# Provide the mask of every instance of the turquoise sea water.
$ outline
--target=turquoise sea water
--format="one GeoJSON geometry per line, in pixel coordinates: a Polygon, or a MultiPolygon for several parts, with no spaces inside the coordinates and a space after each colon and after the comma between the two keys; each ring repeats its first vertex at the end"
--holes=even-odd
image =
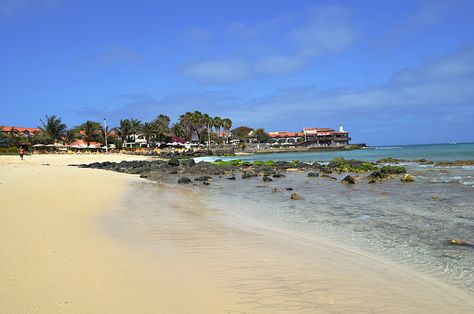
{"type": "MultiPolygon", "coordinates": [[[[226,180],[226,176],[215,176],[209,186],[194,184],[185,186],[194,191],[204,203],[230,221],[249,226],[262,225],[311,237],[325,237],[355,247],[363,249],[437,278],[474,294],[474,247],[448,245],[448,238],[461,238],[474,244],[474,166],[440,166],[406,162],[407,171],[415,177],[414,183],[402,183],[398,178],[375,184],[368,184],[363,175],[357,175],[358,184],[352,185],[341,184],[340,180],[347,174],[334,175],[338,180],[307,177],[307,172],[286,172],[285,178],[274,178],[272,182],[263,182],[262,177],[243,179],[236,173],[237,181],[226,180]],[[294,201],[289,197],[293,191],[302,194],[302,200],[294,201]]],[[[435,161],[474,160],[474,144],[415,145],[384,147],[356,151],[267,154],[237,157],[246,160],[281,160],[326,161],[336,157],[375,161],[382,158],[390,157],[409,160],[424,159],[435,161]]],[[[159,211],[159,200],[147,203],[144,209],[132,204],[135,219],[124,219],[124,225],[135,225],[153,235],[157,232],[153,220],[148,218],[159,211]]],[[[164,175],[159,181],[175,184],[180,175],[164,175]]],[[[230,157],[212,157],[216,159],[230,159],[230,157]]],[[[136,202],[136,194],[130,198],[136,202]]]]}
{"type": "MultiPolygon", "coordinates": [[[[224,178],[216,178],[209,187],[198,186],[194,187],[211,206],[228,213],[229,217],[239,215],[262,224],[309,235],[324,235],[390,258],[420,271],[431,274],[474,293],[474,247],[457,247],[446,244],[448,239],[458,237],[474,244],[474,166],[438,166],[406,162],[407,171],[415,176],[415,183],[405,184],[395,179],[378,184],[368,184],[361,175],[358,183],[352,186],[339,183],[346,174],[336,175],[337,181],[320,178],[308,178],[305,173],[288,172],[285,178],[279,178],[265,184],[260,177],[230,182],[224,178]],[[303,196],[302,201],[291,201],[289,195],[295,191],[303,196]],[[287,191],[288,186],[294,190],[287,191]]],[[[389,157],[408,160],[426,159],[432,161],[474,160],[474,143],[464,144],[411,145],[382,147],[353,151],[265,154],[235,157],[244,160],[276,160],[327,161],[337,157],[373,161],[389,157]]]]}
{"type": "MultiPolygon", "coordinates": [[[[360,150],[346,151],[324,152],[285,153],[259,154],[247,156],[240,156],[235,158],[249,161],[258,160],[298,160],[311,162],[318,161],[327,161],[337,157],[343,157],[347,159],[353,159],[375,161],[384,158],[391,157],[399,159],[414,160],[422,158],[433,161],[474,160],[474,143],[464,143],[460,144],[435,144],[413,145],[387,146],[381,146],[360,150]]],[[[230,157],[226,157],[221,159],[230,159],[230,157]]]]}

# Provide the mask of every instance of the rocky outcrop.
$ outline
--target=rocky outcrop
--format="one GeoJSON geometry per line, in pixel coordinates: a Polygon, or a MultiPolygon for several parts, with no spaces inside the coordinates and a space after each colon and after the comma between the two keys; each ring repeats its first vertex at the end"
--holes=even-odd
{"type": "Polygon", "coordinates": [[[214,179],[210,176],[206,175],[202,176],[201,176],[194,179],[196,181],[208,181],[214,179]]]}
{"type": "Polygon", "coordinates": [[[293,200],[298,200],[302,199],[302,198],[301,194],[297,192],[292,192],[290,198],[293,200]]]}
{"type": "Polygon", "coordinates": [[[439,162],[435,163],[435,166],[473,166],[474,164],[474,160],[460,160],[456,161],[444,162],[439,162]]]}
{"type": "Polygon", "coordinates": [[[246,179],[254,177],[255,177],[259,176],[255,173],[246,173],[242,174],[242,179],[246,179]]]}
{"type": "Polygon", "coordinates": [[[413,176],[409,174],[403,174],[400,180],[402,182],[408,183],[416,181],[415,180],[413,176]]]}
{"type": "Polygon", "coordinates": [[[272,182],[273,180],[267,176],[264,176],[263,179],[264,182],[272,182]]]}
{"type": "Polygon", "coordinates": [[[355,178],[349,175],[348,175],[340,181],[342,182],[340,183],[349,184],[355,184],[356,182],[355,178]]]}
{"type": "Polygon", "coordinates": [[[261,176],[265,182],[271,182],[272,178],[284,178],[286,172],[293,171],[308,171],[306,176],[315,178],[320,177],[336,181],[338,179],[330,174],[336,173],[353,172],[357,173],[362,172],[373,171],[367,178],[370,184],[383,179],[407,173],[405,168],[400,166],[387,166],[379,167],[367,162],[355,160],[348,160],[341,158],[333,159],[328,165],[324,166],[316,162],[312,164],[296,161],[257,161],[253,162],[237,160],[230,160],[226,161],[218,160],[214,162],[209,162],[201,161],[197,163],[192,159],[186,158],[172,158],[168,160],[151,160],[123,161],[118,163],[108,162],[87,164],[78,166],[84,168],[92,168],[108,170],[132,174],[137,174],[143,177],[158,178],[169,175],[181,175],[194,176],[196,181],[203,182],[211,180],[213,176],[225,177],[230,180],[236,180],[236,174],[240,174],[242,179],[246,179],[261,176]]]}
{"type": "Polygon", "coordinates": [[[337,179],[337,178],[326,174],[322,174],[321,177],[321,178],[325,178],[330,179],[336,181],[337,179]]]}
{"type": "Polygon", "coordinates": [[[474,247],[474,245],[461,238],[453,238],[448,240],[448,244],[452,245],[461,246],[474,247]]]}
{"type": "Polygon", "coordinates": [[[171,158],[168,162],[169,167],[170,166],[177,167],[180,165],[180,161],[178,159],[174,158],[172,160],[171,158]]]}
{"type": "Polygon", "coordinates": [[[192,182],[190,178],[186,177],[180,177],[178,180],[178,184],[188,184],[192,182]]]}

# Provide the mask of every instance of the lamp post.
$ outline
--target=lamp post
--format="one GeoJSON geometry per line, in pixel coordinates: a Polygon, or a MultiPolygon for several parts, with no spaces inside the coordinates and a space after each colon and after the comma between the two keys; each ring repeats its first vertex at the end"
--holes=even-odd
{"type": "Polygon", "coordinates": [[[210,149],[211,140],[210,133],[210,126],[208,123],[207,127],[208,135],[208,149],[210,149]]]}
{"type": "Polygon", "coordinates": [[[107,136],[108,138],[107,129],[106,120],[105,118],[103,119],[104,127],[105,139],[106,153],[108,153],[108,140],[107,136]]]}

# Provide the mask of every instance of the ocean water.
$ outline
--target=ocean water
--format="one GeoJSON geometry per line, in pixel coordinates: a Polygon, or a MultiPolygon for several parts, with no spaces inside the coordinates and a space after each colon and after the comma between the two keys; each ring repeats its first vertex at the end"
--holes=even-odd
{"type": "MultiPolygon", "coordinates": [[[[103,218],[104,227],[124,244],[143,250],[155,257],[159,266],[181,274],[175,279],[183,284],[182,297],[187,300],[186,282],[193,280],[202,286],[204,294],[212,287],[230,296],[229,301],[214,310],[220,313],[472,313],[474,305],[469,291],[462,291],[420,274],[356,247],[365,244],[363,233],[372,230],[370,249],[380,250],[380,255],[386,254],[386,247],[396,248],[395,252],[401,253],[407,266],[418,254],[406,249],[404,243],[416,243],[415,252],[425,251],[434,262],[439,257],[425,249],[425,236],[416,242],[407,231],[398,232],[390,225],[397,226],[396,211],[403,211],[408,202],[397,207],[388,202],[388,207],[362,209],[361,205],[371,203],[362,197],[352,200],[351,195],[357,188],[344,187],[337,183],[314,180],[310,183],[305,183],[301,174],[291,174],[274,185],[283,187],[291,184],[304,195],[304,200],[292,203],[287,192],[273,193],[257,179],[229,181],[224,178],[216,178],[210,186],[197,185],[175,186],[176,177],[162,178],[174,184],[159,184],[138,180],[131,183],[122,203],[103,218]],[[321,193],[314,193],[315,189],[335,193],[331,198],[321,193]],[[352,209],[346,206],[348,199],[354,204],[352,209]],[[320,198],[310,199],[310,195],[319,194],[320,198]],[[330,205],[332,199],[339,200],[330,205]]],[[[425,221],[415,209],[408,209],[404,224],[407,230],[413,227],[412,220],[425,221]]],[[[459,256],[462,251],[453,249],[448,254],[465,262],[470,256],[459,256]]],[[[461,276],[461,286],[467,289],[469,283],[461,276]]],[[[382,200],[379,196],[372,199],[375,203],[382,200]]],[[[433,239],[433,246],[438,247],[439,243],[433,239]]]]}
{"type": "MultiPolygon", "coordinates": [[[[205,274],[215,280],[220,288],[237,295],[240,303],[230,305],[226,310],[244,306],[249,313],[267,312],[276,313],[354,312],[358,308],[360,313],[375,312],[405,313],[410,312],[471,312],[456,307],[460,295],[474,296],[474,247],[448,245],[448,239],[461,238],[474,244],[474,167],[438,166],[406,162],[407,170],[416,178],[414,183],[402,183],[399,179],[387,180],[382,183],[368,184],[364,174],[359,175],[357,185],[346,185],[339,182],[346,174],[335,175],[337,180],[308,177],[306,172],[286,172],[286,177],[263,183],[261,176],[248,179],[227,180],[225,176],[215,176],[208,187],[198,182],[175,188],[179,175],[164,175],[156,179],[163,184],[137,181],[126,196],[123,207],[104,219],[104,225],[111,234],[153,253],[163,260],[170,256],[179,256],[178,260],[193,260],[193,272],[205,274]],[[389,268],[404,270],[391,277],[373,260],[379,260],[389,268]],[[430,289],[420,288],[418,280],[435,283],[430,289]],[[443,290],[440,281],[464,290],[443,290]],[[336,304],[342,304],[336,309],[326,295],[337,295],[336,304]],[[292,192],[301,193],[302,199],[296,201],[289,199],[292,192]]],[[[474,144],[452,145],[428,145],[329,153],[283,154],[245,156],[249,159],[323,161],[338,157],[372,160],[388,157],[408,159],[451,160],[472,160],[474,144]]]]}
{"type": "MultiPolygon", "coordinates": [[[[323,178],[308,178],[305,173],[288,172],[286,178],[275,178],[273,182],[265,183],[259,178],[231,181],[221,178],[215,178],[211,185],[194,187],[204,201],[212,207],[227,213],[228,217],[240,217],[245,220],[303,234],[307,236],[325,236],[388,258],[417,270],[431,275],[474,293],[474,247],[453,246],[448,244],[449,238],[461,238],[474,244],[474,166],[445,167],[408,162],[404,165],[415,178],[416,182],[407,184],[396,179],[377,184],[368,184],[361,174],[357,185],[344,185],[339,182],[346,174],[337,175],[338,182],[323,178]],[[292,192],[299,192],[304,198],[298,201],[289,200],[292,192]]],[[[433,161],[474,160],[474,144],[441,144],[437,145],[415,145],[391,147],[378,147],[366,150],[337,152],[292,153],[244,156],[237,158],[247,160],[277,160],[326,161],[336,157],[373,161],[388,157],[411,160],[424,158],[433,161]]]]}
{"type": "MultiPolygon", "coordinates": [[[[285,178],[275,178],[271,183],[263,182],[261,177],[247,179],[227,180],[225,176],[214,178],[209,186],[198,184],[186,185],[197,199],[185,196],[187,203],[171,204],[168,199],[180,189],[161,190],[158,186],[147,186],[139,198],[134,192],[127,210],[117,216],[112,224],[116,234],[135,239],[142,244],[152,242],[154,248],[168,249],[180,244],[191,254],[206,252],[210,259],[222,259],[228,254],[232,255],[229,259],[235,259],[240,249],[245,250],[252,248],[246,244],[225,242],[235,238],[229,228],[221,228],[222,219],[248,230],[262,226],[314,239],[326,239],[382,257],[460,288],[474,296],[474,247],[448,245],[448,239],[461,238],[474,244],[474,166],[437,166],[406,162],[407,171],[415,177],[414,183],[402,183],[399,179],[387,180],[382,183],[368,184],[363,175],[359,175],[357,185],[346,185],[339,182],[346,174],[335,175],[338,181],[322,178],[309,178],[306,172],[286,172],[285,178]],[[293,191],[302,194],[302,199],[297,201],[289,199],[293,191]],[[217,242],[220,246],[219,252],[214,249],[217,242]],[[193,239],[189,239],[189,232],[193,233],[193,239]],[[202,236],[203,228],[208,231],[202,236]]],[[[367,150],[339,152],[257,155],[238,158],[250,160],[283,160],[326,161],[336,157],[352,158],[372,161],[388,157],[411,160],[424,158],[433,161],[474,160],[474,144],[457,144],[453,145],[419,145],[392,147],[383,147],[367,150]]],[[[250,298],[259,291],[251,291],[267,268],[256,268],[243,258],[234,262],[235,268],[256,269],[255,278],[251,285],[236,280],[239,284],[238,290],[246,291],[250,298]]],[[[175,184],[179,176],[169,175],[160,178],[159,182],[175,184]]],[[[282,280],[280,269],[271,275],[276,286],[282,280]]],[[[289,270],[287,281],[295,280],[294,285],[306,282],[301,278],[296,280],[289,270]]],[[[305,286],[297,295],[310,290],[305,286]]],[[[303,277],[308,278],[315,274],[310,272],[303,277]]],[[[218,272],[230,272],[229,268],[218,272]]],[[[307,262],[312,263],[310,255],[307,262]]]]}
{"type": "Polygon", "coordinates": [[[243,221],[294,232],[311,237],[324,237],[383,256],[421,272],[429,274],[474,293],[474,248],[448,245],[448,238],[462,238],[474,244],[474,186],[463,184],[458,173],[469,171],[471,179],[474,178],[474,170],[422,168],[415,166],[409,166],[409,172],[415,174],[416,183],[403,183],[396,179],[379,184],[369,184],[362,177],[356,185],[346,185],[339,182],[345,175],[337,175],[338,182],[325,178],[310,178],[304,173],[287,173],[286,178],[275,178],[273,182],[264,183],[261,178],[239,179],[232,181],[217,177],[209,186],[193,186],[199,195],[209,206],[225,213],[229,217],[237,217],[243,221]],[[291,192],[299,192],[303,198],[297,201],[290,200],[291,192]]]}
{"type": "Polygon", "coordinates": [[[474,143],[463,143],[459,144],[435,144],[413,145],[385,146],[372,147],[367,149],[348,151],[320,152],[286,153],[259,154],[246,156],[232,157],[212,157],[204,159],[209,160],[221,159],[225,160],[232,159],[239,159],[252,161],[257,160],[296,160],[312,162],[317,161],[327,161],[337,157],[343,157],[347,159],[352,159],[372,161],[376,161],[380,159],[390,157],[400,159],[410,160],[425,159],[435,161],[474,160],[474,143]]]}

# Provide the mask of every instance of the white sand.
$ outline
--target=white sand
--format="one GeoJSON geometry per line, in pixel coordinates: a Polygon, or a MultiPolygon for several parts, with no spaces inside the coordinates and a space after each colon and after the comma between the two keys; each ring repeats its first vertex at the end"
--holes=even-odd
{"type": "Polygon", "coordinates": [[[417,313],[471,313],[474,307],[469,294],[357,251],[345,249],[319,239],[306,240],[293,235],[260,228],[243,228],[223,223],[217,213],[207,208],[187,190],[152,186],[134,176],[98,170],[67,167],[66,164],[110,160],[137,159],[129,156],[72,156],[27,156],[25,162],[16,157],[0,157],[0,313],[289,313],[366,312],[417,313]],[[128,216],[123,214],[123,197],[130,188],[139,193],[160,193],[161,202],[153,213],[154,225],[151,230],[145,230],[130,220],[142,214],[128,207],[128,216]],[[104,216],[125,218],[122,229],[111,232],[118,234],[134,234],[142,237],[135,247],[106,232],[101,222],[104,216]]]}
{"type": "Polygon", "coordinates": [[[115,204],[119,202],[129,182],[138,179],[134,177],[111,172],[66,167],[67,164],[109,160],[118,161],[132,158],[128,156],[68,156],[27,156],[23,162],[17,157],[0,156],[0,313],[192,313],[196,311],[207,313],[215,312],[215,307],[227,298],[216,289],[201,290],[208,284],[191,271],[187,272],[180,269],[168,269],[157,260],[151,260],[124,248],[104,235],[97,218],[108,210],[113,210],[115,204]],[[185,274],[189,280],[184,283],[181,279],[185,274]]]}

